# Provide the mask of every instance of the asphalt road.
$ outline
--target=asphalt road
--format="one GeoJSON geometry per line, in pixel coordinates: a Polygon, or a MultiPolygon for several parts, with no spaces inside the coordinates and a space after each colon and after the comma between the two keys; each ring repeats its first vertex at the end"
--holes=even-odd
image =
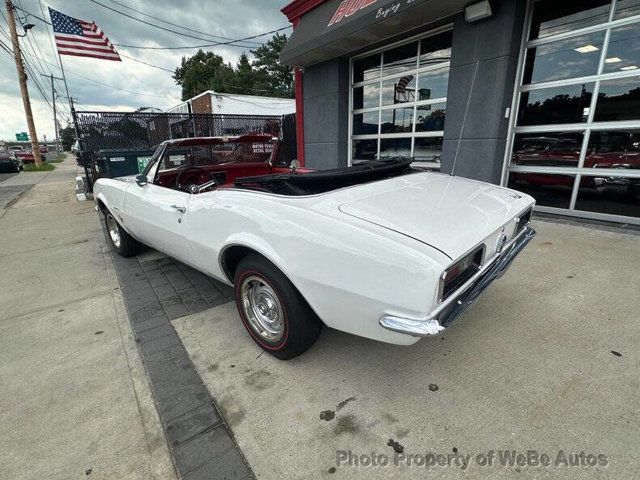
{"type": "Polygon", "coordinates": [[[18,174],[16,173],[0,173],[0,183],[18,174]]]}

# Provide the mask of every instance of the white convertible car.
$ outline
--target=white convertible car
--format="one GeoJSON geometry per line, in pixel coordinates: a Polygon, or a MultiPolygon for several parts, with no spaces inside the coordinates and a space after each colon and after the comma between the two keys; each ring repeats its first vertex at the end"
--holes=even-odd
{"type": "Polygon", "coordinates": [[[528,224],[534,204],[532,197],[506,188],[467,179],[413,169],[409,158],[374,161],[344,169],[318,171],[277,165],[278,141],[261,134],[229,138],[193,138],[168,141],[160,145],[142,175],[112,179],[99,179],[94,186],[94,198],[104,217],[112,246],[121,256],[134,256],[144,243],[234,287],[239,316],[254,341],[277,358],[288,359],[306,351],[319,336],[322,325],[376,340],[403,345],[413,344],[421,337],[438,334],[452,323],[494,279],[498,278],[536,233],[528,224]]]}

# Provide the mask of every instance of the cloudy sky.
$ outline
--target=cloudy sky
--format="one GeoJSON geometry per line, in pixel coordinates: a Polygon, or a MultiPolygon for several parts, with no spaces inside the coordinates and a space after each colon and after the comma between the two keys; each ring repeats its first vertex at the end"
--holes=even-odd
{"type": "MultiPolygon", "coordinates": [[[[95,21],[114,44],[142,46],[188,46],[223,41],[213,36],[219,36],[235,39],[247,37],[286,26],[288,22],[280,10],[289,0],[96,0],[101,4],[162,27],[209,40],[210,42],[183,36],[135,21],[88,0],[47,0],[47,4],[38,0],[14,0],[15,5],[49,21],[46,5],[75,18],[95,21]],[[191,32],[138,14],[122,5],[205,34],[191,32]]],[[[171,77],[171,73],[123,58],[122,63],[70,56],[62,56],[71,97],[77,98],[78,110],[128,110],[146,106],[164,109],[180,102],[180,90],[171,77]]],[[[61,77],[47,27],[39,18],[29,17],[26,22],[36,24],[28,36],[31,42],[21,38],[22,49],[37,78],[29,80],[29,88],[38,136],[46,135],[48,140],[55,137],[51,109],[38,93],[34,80],[38,82],[50,97],[50,80],[39,76],[39,72],[61,77]]],[[[27,131],[14,61],[0,49],[0,140],[15,139],[14,132],[27,131]]],[[[116,46],[117,50],[125,55],[172,70],[178,65],[182,56],[194,53],[197,49],[173,50],[144,50],[116,46]]],[[[245,48],[218,46],[208,48],[234,64],[241,53],[250,51],[251,46],[247,44],[245,48]]],[[[61,111],[60,121],[64,127],[70,115],[66,100],[62,98],[57,101],[61,111]]],[[[0,15],[0,41],[9,45],[7,22],[0,15]]],[[[58,82],[55,87],[60,95],[65,95],[62,82],[58,82]]],[[[267,41],[269,35],[253,41],[267,41]]],[[[3,1],[0,6],[6,16],[3,1]]]]}

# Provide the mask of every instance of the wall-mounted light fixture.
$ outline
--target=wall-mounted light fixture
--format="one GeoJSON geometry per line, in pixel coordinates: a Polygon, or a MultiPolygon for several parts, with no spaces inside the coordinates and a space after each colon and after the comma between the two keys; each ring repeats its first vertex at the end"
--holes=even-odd
{"type": "Polygon", "coordinates": [[[466,22],[470,23],[478,21],[482,19],[490,17],[492,13],[490,2],[488,0],[484,0],[477,3],[470,5],[465,8],[465,18],[466,22]]]}

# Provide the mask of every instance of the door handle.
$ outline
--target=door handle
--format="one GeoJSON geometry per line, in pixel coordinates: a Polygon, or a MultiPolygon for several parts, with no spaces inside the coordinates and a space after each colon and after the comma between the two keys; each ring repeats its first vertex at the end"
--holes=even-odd
{"type": "Polygon", "coordinates": [[[179,212],[184,214],[186,212],[186,208],[182,206],[175,205],[171,205],[171,207],[179,212]]]}

